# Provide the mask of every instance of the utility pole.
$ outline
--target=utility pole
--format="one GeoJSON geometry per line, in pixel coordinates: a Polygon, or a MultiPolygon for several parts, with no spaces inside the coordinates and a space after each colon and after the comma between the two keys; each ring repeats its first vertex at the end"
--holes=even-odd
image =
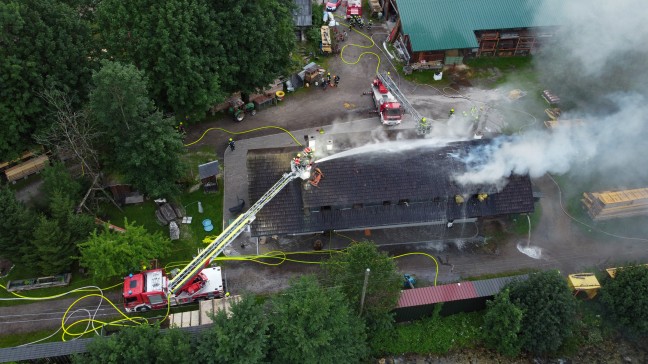
{"type": "Polygon", "coordinates": [[[365,274],[364,282],[362,291],[360,307],[360,315],[359,313],[360,317],[362,314],[364,303],[368,281],[370,270],[371,269],[367,268],[365,274]]]}

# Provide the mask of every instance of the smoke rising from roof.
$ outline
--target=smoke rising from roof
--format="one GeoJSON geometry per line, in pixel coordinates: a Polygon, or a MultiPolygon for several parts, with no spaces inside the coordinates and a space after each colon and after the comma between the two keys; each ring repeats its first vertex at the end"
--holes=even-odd
{"type": "Polygon", "coordinates": [[[647,50],[643,43],[648,37],[648,26],[645,22],[645,0],[631,0],[615,2],[598,0],[590,1],[553,1],[547,9],[558,9],[555,14],[563,25],[543,53],[534,59],[541,84],[561,97],[568,112],[561,115],[561,120],[584,119],[583,126],[567,126],[551,131],[545,129],[529,131],[515,137],[497,138],[488,148],[476,149],[471,154],[463,157],[470,167],[469,172],[456,177],[459,183],[497,183],[504,180],[512,173],[521,174],[528,173],[535,178],[548,173],[567,173],[588,178],[602,178],[607,181],[598,184],[611,187],[630,187],[634,185],[648,185],[648,171],[646,160],[648,153],[648,73],[646,69],[647,50]]]}

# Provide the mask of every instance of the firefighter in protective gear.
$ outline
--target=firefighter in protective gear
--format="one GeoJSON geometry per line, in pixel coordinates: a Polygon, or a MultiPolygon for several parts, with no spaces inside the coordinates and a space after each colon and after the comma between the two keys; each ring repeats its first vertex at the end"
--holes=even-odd
{"type": "Polygon", "coordinates": [[[235,144],[232,138],[229,138],[229,140],[228,144],[232,152],[233,151],[235,150],[235,144]]]}
{"type": "Polygon", "coordinates": [[[449,116],[455,115],[454,114],[455,111],[454,108],[451,108],[449,114],[449,116]]]}

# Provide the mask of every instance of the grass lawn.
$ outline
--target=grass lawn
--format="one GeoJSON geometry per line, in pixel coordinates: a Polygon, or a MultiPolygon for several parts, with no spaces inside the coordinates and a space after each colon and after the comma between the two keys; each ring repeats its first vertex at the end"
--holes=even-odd
{"type": "MultiPolygon", "coordinates": [[[[174,248],[170,258],[160,260],[161,265],[189,260],[197,253],[197,249],[207,246],[203,241],[207,236],[217,236],[222,230],[223,183],[219,180],[219,193],[205,194],[201,188],[191,193],[187,191],[173,199],[175,205],[184,208],[186,215],[193,217],[192,224],[181,224],[181,230],[180,239],[173,242],[174,248]],[[203,219],[210,219],[215,229],[210,232],[204,231],[202,223],[203,219]],[[203,213],[198,212],[198,202],[202,203],[203,213]]],[[[159,225],[155,217],[156,204],[151,199],[141,204],[124,207],[122,212],[112,205],[106,205],[104,210],[109,222],[122,227],[124,218],[144,226],[150,233],[161,232],[164,236],[168,236],[168,227],[159,225]]]]}
{"type": "Polygon", "coordinates": [[[528,219],[526,214],[521,214],[515,215],[509,218],[509,222],[508,231],[517,235],[527,236],[529,231],[529,217],[530,218],[531,229],[532,233],[537,225],[542,214],[542,209],[540,203],[535,203],[535,208],[533,213],[530,214],[528,219]]]}

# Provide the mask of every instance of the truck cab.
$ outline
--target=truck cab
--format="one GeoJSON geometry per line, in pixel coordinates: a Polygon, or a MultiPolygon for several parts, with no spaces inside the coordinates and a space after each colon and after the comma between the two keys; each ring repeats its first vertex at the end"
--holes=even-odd
{"type": "Polygon", "coordinates": [[[381,124],[390,126],[399,125],[401,122],[404,111],[402,106],[389,90],[385,84],[377,77],[372,84],[372,94],[375,106],[380,115],[381,124]]]}
{"type": "Polygon", "coordinates": [[[355,16],[358,17],[362,17],[362,7],[361,0],[349,0],[347,5],[346,12],[346,19],[349,19],[355,16]]]}
{"type": "Polygon", "coordinates": [[[188,303],[203,299],[221,298],[224,294],[221,271],[221,267],[211,267],[204,269],[186,283],[177,294],[169,293],[168,284],[170,281],[162,269],[149,270],[136,274],[131,274],[125,278],[123,291],[124,307],[127,312],[144,312],[153,309],[161,309],[170,306],[188,303]]]}

